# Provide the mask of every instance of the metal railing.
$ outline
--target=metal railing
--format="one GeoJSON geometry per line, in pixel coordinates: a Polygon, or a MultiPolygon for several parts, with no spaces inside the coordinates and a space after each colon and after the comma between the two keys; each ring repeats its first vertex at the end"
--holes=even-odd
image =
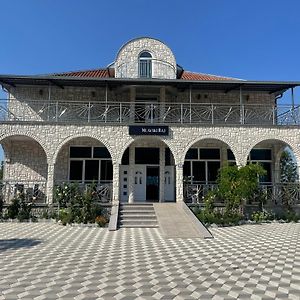
{"type": "Polygon", "coordinates": [[[137,123],[148,124],[172,124],[229,125],[277,125],[282,126],[293,125],[300,126],[300,106],[279,105],[275,106],[271,105],[247,104],[248,105],[226,104],[176,103],[164,102],[155,103],[145,102],[95,102],[58,101],[36,100],[0,100],[0,121],[25,122],[33,121],[40,122],[69,123],[76,123],[99,124],[103,123],[114,124],[133,124],[137,123]]]}
{"type": "Polygon", "coordinates": [[[4,180],[0,181],[0,195],[4,203],[10,203],[12,199],[19,197],[24,197],[24,200],[33,204],[41,204],[46,203],[46,189],[47,181],[30,181],[12,180],[4,180]]]}
{"type": "MultiPolygon", "coordinates": [[[[277,183],[275,184],[261,184],[257,192],[254,196],[247,204],[258,204],[260,200],[266,205],[272,205],[279,206],[288,204],[293,205],[300,204],[300,183],[277,183]],[[257,198],[254,197],[257,196],[257,198]]],[[[198,184],[184,183],[184,198],[185,202],[195,204],[204,204],[204,200],[207,195],[209,191],[217,190],[217,184],[198,184]]],[[[223,203],[223,199],[216,199],[216,203],[223,203]]]]}
{"type": "Polygon", "coordinates": [[[103,204],[107,204],[111,203],[112,199],[112,181],[89,182],[67,181],[56,181],[54,185],[54,203],[62,204],[63,203],[67,204],[75,197],[82,197],[85,193],[89,191],[94,201],[103,204]]]}

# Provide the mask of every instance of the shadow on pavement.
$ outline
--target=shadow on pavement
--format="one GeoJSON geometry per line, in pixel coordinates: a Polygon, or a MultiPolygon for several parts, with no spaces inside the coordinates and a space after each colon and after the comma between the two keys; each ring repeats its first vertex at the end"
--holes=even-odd
{"type": "Polygon", "coordinates": [[[3,252],[12,249],[26,248],[33,247],[41,243],[43,241],[39,240],[32,239],[28,239],[24,238],[26,239],[7,239],[1,240],[0,238],[0,252],[3,252]]]}

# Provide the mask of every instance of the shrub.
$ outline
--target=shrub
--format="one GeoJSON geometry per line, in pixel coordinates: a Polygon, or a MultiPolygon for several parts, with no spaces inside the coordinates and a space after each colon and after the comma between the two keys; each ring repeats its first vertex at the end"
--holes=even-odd
{"type": "Polygon", "coordinates": [[[254,222],[259,223],[271,220],[273,219],[273,216],[269,213],[265,211],[257,211],[253,212],[251,216],[251,220],[256,221],[254,222]]]}
{"type": "Polygon", "coordinates": [[[27,202],[25,198],[25,194],[21,192],[20,192],[15,196],[17,197],[13,198],[11,204],[8,206],[7,211],[7,218],[15,219],[16,217],[19,221],[28,220],[34,217],[31,212],[33,203],[31,202],[27,202]]]}
{"type": "Polygon", "coordinates": [[[99,227],[103,227],[108,223],[108,219],[104,216],[102,215],[100,215],[95,218],[95,223],[97,223],[99,227]]]}

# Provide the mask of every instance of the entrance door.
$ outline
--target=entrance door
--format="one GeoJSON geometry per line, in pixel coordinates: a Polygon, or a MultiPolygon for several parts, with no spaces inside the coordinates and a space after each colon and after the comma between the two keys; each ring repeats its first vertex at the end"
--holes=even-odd
{"type": "Polygon", "coordinates": [[[174,177],[174,166],[166,166],[165,169],[165,177],[164,182],[165,184],[164,189],[165,197],[164,195],[164,200],[168,202],[172,202],[175,201],[174,196],[175,196],[174,177]]]}
{"type": "Polygon", "coordinates": [[[157,166],[147,166],[146,171],[146,201],[158,201],[159,199],[159,167],[157,166]]]}
{"type": "Polygon", "coordinates": [[[145,201],[146,195],[146,182],[145,177],[146,169],[144,165],[137,165],[135,166],[134,175],[134,201],[145,201]]]}

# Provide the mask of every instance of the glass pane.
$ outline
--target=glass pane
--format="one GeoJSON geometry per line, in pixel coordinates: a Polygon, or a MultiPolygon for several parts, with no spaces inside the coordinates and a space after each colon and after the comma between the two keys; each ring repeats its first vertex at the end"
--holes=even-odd
{"type": "Polygon", "coordinates": [[[171,153],[169,148],[165,148],[165,164],[166,166],[170,166],[171,164],[171,153]]]}
{"type": "Polygon", "coordinates": [[[220,162],[207,162],[208,174],[208,181],[209,183],[213,183],[216,182],[218,174],[218,172],[220,168],[220,162]]]}
{"type": "Polygon", "coordinates": [[[70,161],[70,172],[69,179],[72,180],[82,180],[83,172],[83,161],[70,161]]]}
{"type": "Polygon", "coordinates": [[[113,178],[113,168],[112,161],[110,160],[102,160],[101,163],[101,174],[100,176],[101,180],[107,181],[111,181],[113,178]]]}
{"type": "Polygon", "coordinates": [[[70,158],[91,158],[91,147],[70,147],[70,158]]]}
{"type": "Polygon", "coordinates": [[[251,160],[272,160],[271,153],[271,149],[252,149],[250,153],[251,160]]]}
{"type": "Polygon", "coordinates": [[[124,165],[129,165],[129,148],[127,148],[124,153],[122,157],[122,159],[121,164],[124,165]]]}
{"type": "Polygon", "coordinates": [[[138,164],[159,164],[159,148],[135,148],[135,163],[138,164]]]}
{"type": "Polygon", "coordinates": [[[191,178],[190,179],[191,173],[191,162],[189,161],[185,161],[183,167],[183,173],[184,179],[189,181],[191,178]]]}
{"type": "Polygon", "coordinates": [[[186,159],[198,159],[198,148],[190,148],[187,152],[185,158],[186,159]]]}
{"type": "Polygon", "coordinates": [[[193,164],[193,182],[206,182],[205,169],[205,162],[199,161],[194,161],[192,162],[193,164]]]}
{"type": "Polygon", "coordinates": [[[261,182],[268,183],[272,182],[271,169],[271,163],[267,162],[263,162],[259,164],[264,168],[265,171],[266,169],[267,173],[267,174],[263,176],[260,176],[259,181],[261,182]]]}
{"type": "Polygon", "coordinates": [[[99,175],[99,161],[97,160],[86,160],[85,163],[85,181],[98,181],[99,175]]]}
{"type": "Polygon", "coordinates": [[[105,147],[94,147],[94,152],[93,157],[96,158],[111,158],[111,156],[107,148],[105,147]]]}
{"type": "Polygon", "coordinates": [[[227,149],[227,159],[230,160],[235,160],[235,158],[233,152],[232,153],[231,149],[227,149]]]}
{"type": "Polygon", "coordinates": [[[220,159],[220,149],[216,149],[202,148],[204,149],[200,149],[200,159],[220,159]]]}

